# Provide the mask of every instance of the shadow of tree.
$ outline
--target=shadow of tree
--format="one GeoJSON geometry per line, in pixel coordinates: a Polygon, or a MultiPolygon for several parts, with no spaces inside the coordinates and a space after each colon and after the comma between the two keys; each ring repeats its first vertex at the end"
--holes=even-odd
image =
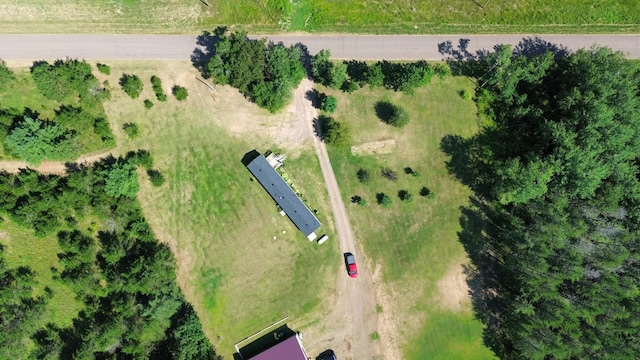
{"type": "Polygon", "coordinates": [[[374,104],[374,108],[376,115],[379,119],[385,123],[389,123],[395,112],[396,111],[394,105],[387,101],[379,101],[374,104]]]}
{"type": "Polygon", "coordinates": [[[323,128],[325,125],[329,118],[325,116],[322,115],[317,118],[313,118],[313,127],[314,135],[320,139],[320,140],[324,140],[323,128]]]}
{"type": "Polygon", "coordinates": [[[309,51],[307,46],[304,44],[299,42],[295,44],[295,48],[296,47],[300,49],[301,57],[301,61],[303,66],[307,73],[307,76],[310,80],[312,77],[311,64],[311,60],[312,56],[309,51]]]}
{"type": "Polygon", "coordinates": [[[570,54],[570,51],[565,46],[549,42],[537,36],[532,37],[525,37],[519,44],[514,47],[513,51],[514,55],[520,55],[528,57],[532,57],[544,54],[550,52],[557,58],[560,57],[564,57],[570,54]]]}
{"type": "Polygon", "coordinates": [[[225,27],[217,27],[212,34],[210,31],[202,31],[204,32],[196,37],[196,46],[191,56],[191,61],[194,67],[196,67],[204,78],[209,78],[210,76],[207,65],[211,59],[215,54],[215,45],[219,40],[219,36],[225,32],[227,28],[225,27]]]}
{"type": "Polygon", "coordinates": [[[312,89],[314,90],[310,90],[305,93],[305,98],[311,102],[313,107],[314,107],[318,109],[319,108],[321,103],[326,96],[325,94],[320,92],[316,89],[312,89]]]}
{"type": "MultiPolygon", "coordinates": [[[[438,44],[438,50],[440,54],[448,56],[446,61],[450,68],[453,75],[464,76],[468,76],[474,78],[478,78],[482,76],[492,64],[488,64],[484,61],[489,57],[492,51],[485,49],[481,49],[474,52],[469,52],[470,39],[464,38],[460,38],[455,48],[452,41],[446,41],[438,44]]],[[[530,57],[540,55],[549,52],[553,53],[556,57],[569,55],[570,51],[564,46],[549,42],[537,36],[532,37],[524,37],[513,49],[513,54],[530,57]]],[[[499,43],[492,48],[495,50],[501,45],[499,43]]]]}

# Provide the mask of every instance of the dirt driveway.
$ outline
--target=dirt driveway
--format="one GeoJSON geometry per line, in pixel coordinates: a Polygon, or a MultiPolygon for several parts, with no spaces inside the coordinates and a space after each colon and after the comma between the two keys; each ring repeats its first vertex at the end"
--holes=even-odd
{"type": "Polygon", "coordinates": [[[337,296],[332,304],[330,313],[316,326],[305,331],[305,342],[308,348],[320,351],[326,348],[332,348],[340,359],[360,359],[364,360],[381,359],[395,360],[401,358],[394,340],[395,336],[389,323],[377,310],[378,304],[384,309],[385,298],[380,279],[380,271],[375,269],[356,241],[329,158],[325,144],[316,137],[313,122],[318,115],[307,95],[313,90],[313,83],[305,78],[295,93],[296,120],[305,123],[308,136],[312,141],[318,157],[327,188],[335,223],[341,252],[351,252],[356,256],[360,273],[357,279],[350,279],[343,268],[336,269],[339,273],[336,289],[337,296]],[[381,340],[373,340],[372,336],[377,331],[381,340]]]}
{"type": "MultiPolygon", "coordinates": [[[[53,161],[44,161],[38,166],[32,166],[23,161],[18,161],[8,160],[6,161],[0,161],[0,171],[5,171],[13,174],[17,173],[22,169],[30,168],[35,170],[42,174],[46,174],[65,175],[66,173],[67,167],[65,162],[53,161]]],[[[85,155],[77,159],[74,163],[79,164],[93,164],[101,159],[112,155],[111,151],[101,153],[85,155]]]]}

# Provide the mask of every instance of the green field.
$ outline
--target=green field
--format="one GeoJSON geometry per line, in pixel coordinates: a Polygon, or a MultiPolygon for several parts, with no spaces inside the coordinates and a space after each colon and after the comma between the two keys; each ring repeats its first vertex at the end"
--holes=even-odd
{"type": "Polygon", "coordinates": [[[348,211],[358,239],[373,263],[382,267],[385,284],[395,299],[394,309],[402,336],[406,339],[403,350],[406,359],[491,359],[491,353],[481,343],[482,325],[473,319],[460,268],[465,261],[465,251],[457,240],[459,207],[467,202],[469,191],[449,175],[445,166],[446,157],[439,148],[441,138],[448,134],[470,135],[477,129],[474,102],[461,98],[459,90],[472,91],[473,84],[468,79],[448,77],[444,81],[436,79],[425,88],[419,89],[411,96],[380,89],[361,89],[350,95],[323,89],[339,98],[338,110],[333,117],[351,127],[354,145],[365,148],[381,141],[395,140],[395,148],[390,154],[353,155],[349,149],[334,149],[329,152],[344,198],[359,195],[367,201],[365,206],[349,204],[348,211]],[[383,123],[376,117],[374,107],[376,102],[384,99],[402,107],[409,113],[410,121],[406,127],[397,129],[383,123]],[[392,197],[392,204],[387,209],[376,203],[377,193],[384,193],[392,197]],[[365,184],[359,183],[356,174],[361,167],[372,174],[371,182],[365,184]],[[398,180],[394,182],[381,176],[380,167],[390,168],[397,173],[398,180]],[[401,189],[413,194],[413,201],[409,203],[401,201],[398,194],[401,189]],[[432,199],[418,195],[423,185],[437,195],[432,199]],[[421,175],[415,177],[404,173],[404,167],[410,167],[421,175]],[[448,287],[456,281],[461,284],[457,290],[448,287]]]}
{"type": "MultiPolygon", "coordinates": [[[[165,175],[166,184],[157,189],[144,180],[139,197],[146,216],[158,238],[170,245],[178,261],[178,278],[186,297],[196,308],[207,334],[220,354],[231,358],[234,343],[286,316],[305,322],[318,321],[323,300],[319,295],[334,284],[335,268],[341,262],[336,242],[331,242],[321,247],[309,242],[286,217],[280,217],[271,199],[240,162],[244,154],[254,149],[263,152],[269,149],[276,150],[274,140],[260,130],[267,123],[277,126],[288,114],[273,115],[247,102],[239,93],[229,88],[219,88],[215,94],[195,79],[196,72],[189,62],[110,62],[114,79],[123,72],[136,74],[146,82],[141,98],[133,101],[120,90],[113,91],[113,99],[104,105],[119,143],[118,152],[141,148],[150,150],[155,160],[155,166],[165,175]],[[166,103],[156,102],[148,81],[152,74],[160,77],[166,92],[175,84],[187,86],[189,98],[179,104],[172,96],[166,103]],[[128,122],[139,124],[141,136],[133,140],[126,138],[121,125],[128,122]],[[146,111],[143,104],[145,98],[154,100],[154,107],[146,111]]],[[[303,193],[311,209],[319,209],[319,220],[326,225],[320,231],[331,234],[327,197],[315,153],[309,145],[287,153],[287,172],[297,189],[303,193]]]]}
{"type": "MultiPolygon", "coordinates": [[[[321,247],[307,241],[286,218],[279,217],[271,200],[239,161],[247,151],[283,150],[288,156],[286,172],[312,209],[318,209],[323,231],[334,237],[327,196],[317,159],[310,143],[297,144],[278,135],[283,122],[293,121],[288,111],[273,115],[246,101],[236,90],[221,86],[213,93],[196,79],[196,72],[189,62],[110,62],[111,76],[96,74],[100,80],[115,84],[123,72],[139,75],[146,85],[139,99],[131,99],[118,87],[112,87],[112,99],[105,103],[105,110],[118,144],[113,151],[115,156],[140,148],[151,151],[157,168],[167,179],[161,188],[152,187],[143,173],[139,198],[146,217],[158,239],[168,244],[178,260],[178,282],[199,314],[205,331],[220,355],[231,356],[235,342],[288,315],[300,329],[312,327],[324,317],[328,300],[319,294],[331,294],[341,263],[336,242],[331,241],[321,247]],[[174,84],[187,87],[190,97],[182,103],[170,96],[167,102],[156,101],[148,79],[154,74],[161,78],[166,94],[174,84]],[[121,127],[125,123],[137,123],[141,136],[131,140],[121,127]],[[154,101],[152,109],[144,109],[144,98],[154,101]]],[[[447,134],[471,135],[476,129],[474,102],[459,97],[459,90],[473,90],[468,79],[450,77],[433,83],[410,96],[381,89],[361,89],[352,94],[328,91],[340,99],[335,117],[350,124],[355,145],[393,139],[397,147],[390,155],[354,156],[347,150],[329,151],[357,238],[375,266],[381,266],[385,288],[393,300],[379,311],[392,313],[401,336],[405,359],[441,358],[491,359],[491,353],[481,344],[481,324],[473,319],[466,293],[446,288],[452,277],[463,284],[462,275],[455,277],[466,257],[456,238],[460,205],[464,204],[470,192],[447,174],[444,155],[439,149],[440,139],[447,134]],[[412,118],[404,129],[393,129],[376,118],[373,104],[382,98],[404,107],[412,118]],[[373,173],[371,184],[359,184],[354,173],[362,166],[373,173]],[[380,165],[396,170],[399,180],[393,183],[379,176],[380,165]],[[375,194],[382,191],[394,199],[389,209],[376,205],[375,194]],[[402,203],[396,194],[405,189],[414,195],[413,203],[402,203]],[[419,189],[425,185],[437,195],[433,200],[419,196],[419,189]],[[347,200],[355,194],[367,199],[363,208],[347,200]],[[403,173],[404,166],[421,172],[418,178],[403,173]]],[[[35,262],[34,270],[43,278],[42,287],[52,282],[50,270],[58,250],[5,222],[2,235],[10,240],[6,259],[11,266],[35,262]]],[[[67,324],[78,309],[63,288],[53,288],[60,296],[51,304],[48,317],[56,323],[67,324]]],[[[23,101],[36,107],[39,98],[34,93],[23,101]]],[[[28,83],[26,67],[17,75],[28,83]]],[[[383,328],[370,337],[384,336],[383,328]]]]}
{"type": "Polygon", "coordinates": [[[636,33],[640,31],[640,3],[633,0],[601,0],[597,1],[577,0],[524,1],[490,0],[397,0],[391,1],[337,0],[261,0],[257,1],[209,0],[192,1],[164,0],[159,1],[143,0],[66,0],[54,2],[42,0],[7,0],[2,3],[0,15],[0,33],[199,33],[204,29],[211,29],[219,25],[244,28],[253,33],[268,33],[288,31],[359,33],[419,33],[424,34],[495,33],[636,33]]]}

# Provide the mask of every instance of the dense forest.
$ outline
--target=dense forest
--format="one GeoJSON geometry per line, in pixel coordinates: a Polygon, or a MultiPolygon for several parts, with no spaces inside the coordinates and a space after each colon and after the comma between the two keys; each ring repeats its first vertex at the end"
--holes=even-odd
{"type": "Polygon", "coordinates": [[[48,288],[42,296],[33,296],[34,274],[28,267],[8,268],[0,256],[0,327],[0,358],[11,359],[27,358],[42,359],[131,359],[135,358],[174,359],[214,359],[216,354],[204,335],[198,318],[176,284],[174,259],[170,250],[155,239],[136,200],[138,157],[133,153],[125,158],[109,158],[91,167],[73,167],[66,177],[41,175],[31,170],[22,170],[18,175],[0,174],[0,216],[21,225],[25,231],[34,231],[40,238],[55,232],[61,252],[57,254],[60,264],[53,269],[55,280],[70,286],[83,306],[69,328],[59,328],[52,324],[40,324],[39,318],[46,309],[48,299],[57,295],[48,288]],[[34,342],[30,353],[24,352],[27,338],[34,342]]]}
{"type": "Polygon", "coordinates": [[[447,135],[440,146],[452,156],[448,166],[451,172],[474,191],[470,205],[462,209],[460,239],[473,263],[467,268],[476,316],[485,324],[484,341],[502,359],[633,359],[640,354],[640,92],[637,65],[605,47],[570,53],[550,44],[540,43],[534,48],[503,46],[470,60],[451,62],[454,70],[473,75],[477,83],[477,100],[483,123],[481,131],[470,139],[447,135]]]}

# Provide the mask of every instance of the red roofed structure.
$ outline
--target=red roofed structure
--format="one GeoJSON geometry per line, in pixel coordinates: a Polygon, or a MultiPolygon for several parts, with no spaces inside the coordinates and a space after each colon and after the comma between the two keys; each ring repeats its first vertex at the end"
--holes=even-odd
{"type": "Polygon", "coordinates": [[[311,359],[307,355],[297,334],[286,339],[279,342],[275,345],[260,353],[247,360],[307,360],[311,359]]]}

